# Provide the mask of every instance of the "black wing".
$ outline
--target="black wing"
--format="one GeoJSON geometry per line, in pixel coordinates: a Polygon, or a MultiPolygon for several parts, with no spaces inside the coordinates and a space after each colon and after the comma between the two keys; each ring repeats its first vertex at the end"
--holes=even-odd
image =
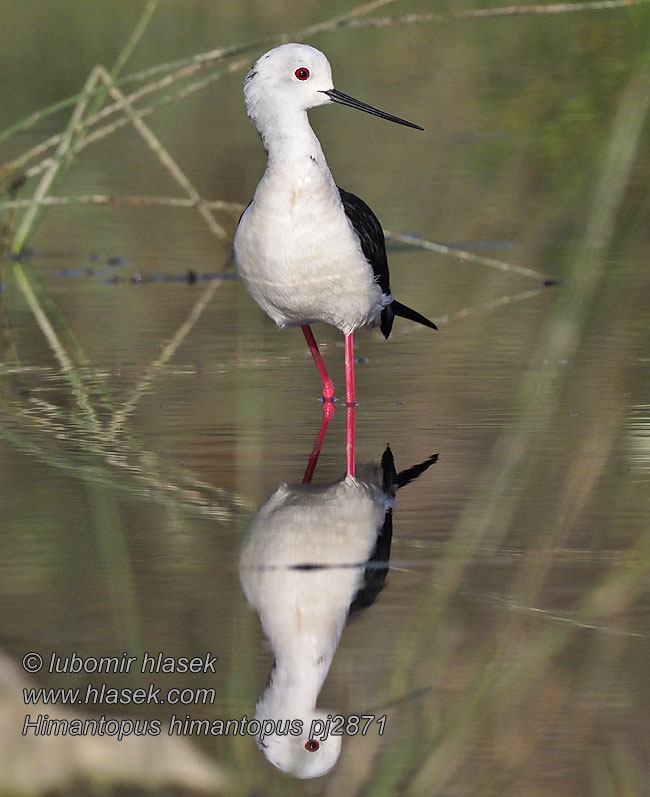
{"type": "MultiPolygon", "coordinates": [[[[389,271],[383,230],[379,221],[369,206],[358,197],[338,187],[344,210],[359,240],[363,254],[373,269],[374,276],[384,295],[391,295],[390,286],[389,271]]],[[[416,311],[394,300],[382,309],[380,320],[380,328],[385,338],[389,338],[395,315],[400,316],[411,320],[433,329],[438,329],[434,323],[416,311]]]]}
{"type": "MultiPolygon", "coordinates": [[[[375,278],[384,294],[390,295],[390,286],[389,271],[383,230],[379,221],[370,207],[357,196],[338,187],[344,210],[359,240],[363,254],[372,267],[375,278]]],[[[385,337],[389,336],[392,326],[394,315],[393,308],[389,305],[381,311],[380,328],[385,337]]]]}
{"type": "Polygon", "coordinates": [[[338,187],[345,213],[359,239],[363,254],[372,267],[376,280],[385,294],[390,294],[389,273],[384,234],[380,223],[376,216],[369,206],[357,196],[338,187]]]}

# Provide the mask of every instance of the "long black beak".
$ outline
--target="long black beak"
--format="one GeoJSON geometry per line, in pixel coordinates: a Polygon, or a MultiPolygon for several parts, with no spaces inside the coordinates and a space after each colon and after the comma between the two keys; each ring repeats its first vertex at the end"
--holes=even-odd
{"type": "Polygon", "coordinates": [[[423,130],[420,126],[403,119],[387,113],[351,97],[335,89],[322,91],[335,102],[346,105],[379,117],[414,129],[423,130]]]}

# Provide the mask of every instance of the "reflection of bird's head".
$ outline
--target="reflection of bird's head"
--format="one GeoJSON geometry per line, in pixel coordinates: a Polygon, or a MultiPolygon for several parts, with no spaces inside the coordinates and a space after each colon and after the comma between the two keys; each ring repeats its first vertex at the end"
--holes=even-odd
{"type": "MultiPolygon", "coordinates": [[[[315,778],[324,775],[334,767],[340,755],[342,737],[338,735],[329,735],[324,732],[327,727],[332,728],[327,722],[327,712],[320,710],[313,710],[298,721],[273,721],[274,726],[282,733],[271,733],[258,740],[258,744],[266,757],[275,767],[296,777],[303,779],[315,778]],[[310,737],[310,730],[314,732],[310,737]]],[[[260,706],[255,717],[261,720],[263,730],[265,726],[265,720],[260,717],[260,706]]]]}

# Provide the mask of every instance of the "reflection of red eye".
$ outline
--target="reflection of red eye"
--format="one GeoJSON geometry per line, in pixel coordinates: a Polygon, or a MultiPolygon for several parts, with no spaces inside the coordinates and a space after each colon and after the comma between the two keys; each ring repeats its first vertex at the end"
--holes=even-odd
{"type": "Polygon", "coordinates": [[[305,744],[305,749],[309,752],[316,752],[320,746],[319,742],[315,739],[309,739],[305,744]]]}
{"type": "Polygon", "coordinates": [[[310,74],[309,70],[308,69],[303,67],[304,68],[298,68],[294,73],[296,77],[300,80],[305,80],[309,78],[310,74]]]}

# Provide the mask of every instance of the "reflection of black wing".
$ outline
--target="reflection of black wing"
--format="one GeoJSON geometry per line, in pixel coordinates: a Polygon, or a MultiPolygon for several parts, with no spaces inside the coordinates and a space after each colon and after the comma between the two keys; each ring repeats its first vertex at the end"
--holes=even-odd
{"type": "Polygon", "coordinates": [[[401,488],[405,486],[416,479],[433,464],[438,460],[438,454],[436,453],[423,462],[405,470],[396,475],[395,480],[397,488],[401,488]]]}
{"type": "MultiPolygon", "coordinates": [[[[375,279],[384,294],[390,294],[389,270],[386,252],[384,233],[380,223],[376,216],[369,206],[357,196],[338,187],[345,213],[359,239],[362,251],[366,259],[373,269],[375,279]]],[[[393,308],[389,305],[381,311],[380,328],[385,337],[389,336],[392,326],[394,315],[393,308]]]]}
{"type": "MultiPolygon", "coordinates": [[[[388,573],[393,530],[392,509],[389,503],[386,509],[383,526],[379,531],[374,550],[368,560],[363,579],[363,583],[351,603],[349,611],[350,615],[355,614],[372,605],[382,590],[388,573]]],[[[383,489],[389,501],[398,489],[415,480],[438,460],[438,454],[433,455],[423,462],[397,474],[391,449],[388,445],[381,459],[383,478],[383,489]]]]}
{"type": "Polygon", "coordinates": [[[244,214],[248,209],[252,203],[253,199],[252,198],[242,212],[240,216],[238,222],[238,226],[244,214]]]}
{"type": "Polygon", "coordinates": [[[384,523],[378,535],[375,547],[367,563],[363,578],[363,583],[350,605],[349,611],[350,615],[360,612],[373,604],[382,590],[388,573],[393,528],[392,519],[392,509],[386,509],[384,523]]]}

